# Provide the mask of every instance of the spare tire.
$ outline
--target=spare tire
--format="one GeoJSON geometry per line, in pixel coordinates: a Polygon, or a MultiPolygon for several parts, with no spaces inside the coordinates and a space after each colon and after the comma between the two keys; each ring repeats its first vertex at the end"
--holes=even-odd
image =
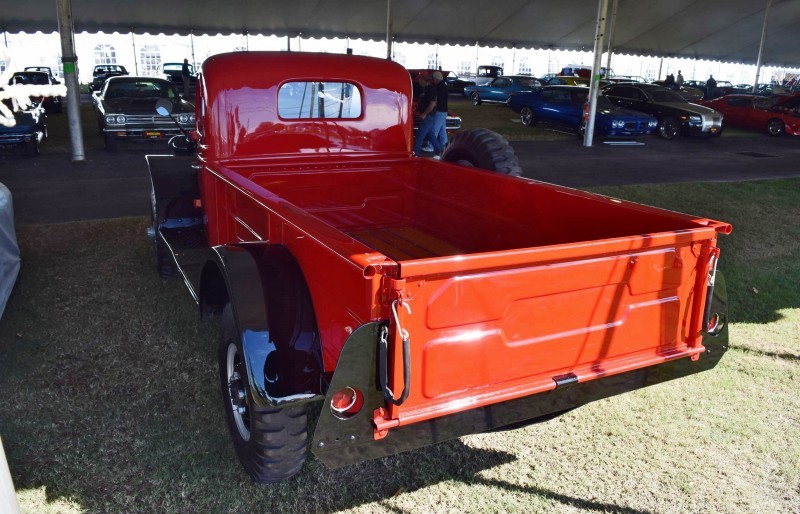
{"type": "Polygon", "coordinates": [[[479,168],[507,175],[520,176],[522,172],[516,155],[507,140],[497,133],[484,129],[473,129],[459,132],[452,136],[442,155],[442,160],[467,166],[479,168]]]}

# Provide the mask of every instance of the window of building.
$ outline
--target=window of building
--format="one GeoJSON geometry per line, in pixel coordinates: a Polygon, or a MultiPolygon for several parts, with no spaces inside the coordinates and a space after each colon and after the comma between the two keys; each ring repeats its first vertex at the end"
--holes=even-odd
{"type": "Polygon", "coordinates": [[[491,63],[492,65],[502,67],[504,68],[504,61],[503,57],[499,55],[496,55],[492,58],[491,63]]]}
{"type": "Polygon", "coordinates": [[[529,59],[526,57],[524,57],[520,59],[519,64],[519,69],[518,73],[524,75],[530,75],[531,73],[531,67],[529,59]]]}
{"type": "Polygon", "coordinates": [[[144,76],[149,76],[154,77],[159,75],[161,70],[161,58],[160,47],[153,45],[144,45],[139,50],[139,72],[144,76]]]}
{"type": "Polygon", "coordinates": [[[429,53],[428,56],[427,61],[428,69],[440,69],[441,65],[441,61],[436,53],[429,53]]]}
{"type": "Polygon", "coordinates": [[[472,62],[469,60],[462,60],[458,62],[457,71],[458,75],[462,76],[469,75],[471,71],[472,67],[472,62]]]}
{"type": "Polygon", "coordinates": [[[95,47],[94,51],[94,55],[95,65],[110,64],[116,64],[116,53],[115,49],[112,45],[108,44],[100,44],[95,47]]]}
{"type": "Polygon", "coordinates": [[[394,55],[394,61],[399,64],[403,66],[407,65],[406,64],[406,58],[404,54],[399,52],[395,52],[394,55]]]}

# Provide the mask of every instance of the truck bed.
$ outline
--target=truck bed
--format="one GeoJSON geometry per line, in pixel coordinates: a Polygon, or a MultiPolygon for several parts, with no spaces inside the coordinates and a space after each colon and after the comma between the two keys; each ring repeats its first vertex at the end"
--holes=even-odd
{"type": "MultiPolygon", "coordinates": [[[[402,313],[401,320],[412,339],[410,396],[402,406],[389,405],[387,421],[407,425],[461,410],[465,401],[476,407],[551,390],[562,384],[587,381],[682,358],[698,359],[703,350],[701,329],[709,265],[715,250],[717,232],[730,232],[728,224],[681,214],[534,181],[522,180],[426,159],[408,158],[360,165],[358,160],[310,164],[246,166],[225,170],[222,175],[245,177],[240,183],[292,224],[290,243],[312,239],[316,249],[301,252],[317,259],[321,251],[335,251],[339,258],[313,272],[312,296],[318,286],[320,300],[339,284],[330,266],[366,254],[371,260],[377,252],[397,263],[395,268],[382,266],[380,273],[390,273],[411,313],[402,313]]],[[[287,232],[261,223],[262,212],[237,196],[237,233],[254,234],[264,240],[277,240],[287,232]]],[[[401,346],[396,330],[390,351],[392,391],[403,390],[401,346]]],[[[335,303],[344,326],[356,311],[352,299],[335,303]]],[[[377,284],[364,293],[365,306],[373,306],[377,284]]],[[[334,345],[325,362],[335,363],[342,346],[334,345]]],[[[373,320],[388,317],[386,311],[372,311],[373,320]]],[[[365,272],[360,280],[371,280],[376,274],[365,272]]],[[[350,294],[359,289],[355,283],[344,291],[350,294]]]]}
{"type": "Polygon", "coordinates": [[[341,166],[251,167],[248,178],[263,188],[365,244],[397,261],[570,244],[666,232],[684,231],[707,227],[710,221],[533,181],[522,181],[423,159],[409,159],[404,161],[372,165],[368,168],[341,166]]]}

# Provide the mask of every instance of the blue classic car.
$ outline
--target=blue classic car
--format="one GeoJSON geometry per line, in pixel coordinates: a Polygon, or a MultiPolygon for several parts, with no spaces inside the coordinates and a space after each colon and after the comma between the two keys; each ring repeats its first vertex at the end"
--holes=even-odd
{"type": "Polygon", "coordinates": [[[532,91],[538,88],[542,87],[542,83],[536,78],[529,76],[502,76],[495,79],[487,85],[476,86],[468,86],[464,88],[464,95],[469,97],[474,105],[479,105],[483,102],[508,103],[510,97],[515,94],[532,91]]]}
{"type": "MultiPolygon", "coordinates": [[[[529,126],[539,123],[550,125],[576,132],[581,136],[585,131],[585,122],[583,118],[584,107],[588,98],[589,88],[580,86],[547,86],[529,93],[516,94],[511,97],[510,105],[513,110],[520,113],[520,118],[523,124],[529,126]]],[[[600,95],[598,98],[595,123],[595,134],[601,137],[629,137],[652,134],[659,123],[655,117],[640,112],[620,108],[614,105],[604,96],[600,95]]]]}
{"type": "MultiPolygon", "coordinates": [[[[11,127],[0,125],[0,145],[24,145],[27,154],[31,156],[35,156],[39,154],[39,144],[47,137],[46,116],[44,108],[41,103],[37,103],[28,109],[15,112],[15,118],[16,124],[11,127]]],[[[11,110],[10,101],[4,101],[7,107],[11,110]]]]}

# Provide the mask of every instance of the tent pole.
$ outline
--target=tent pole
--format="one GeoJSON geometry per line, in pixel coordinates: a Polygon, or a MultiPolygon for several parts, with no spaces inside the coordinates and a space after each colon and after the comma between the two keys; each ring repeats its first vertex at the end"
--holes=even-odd
{"type": "Polygon", "coordinates": [[[386,39],[387,51],[386,58],[390,61],[392,57],[393,27],[393,0],[387,0],[387,11],[386,34],[386,39]]]}
{"type": "Polygon", "coordinates": [[[612,12],[609,31],[608,32],[607,61],[606,68],[606,78],[609,78],[609,74],[611,69],[612,51],[612,46],[615,33],[615,24],[617,15],[618,7],[618,0],[613,0],[612,8],[612,12]]]}
{"type": "Polygon", "coordinates": [[[766,5],[762,32],[757,61],[755,82],[754,83],[752,92],[757,94],[761,69],[763,62],[763,53],[765,44],[769,11],[771,6],[772,0],[767,0],[766,5]]]}
{"type": "Polygon", "coordinates": [[[194,29],[190,30],[190,43],[191,47],[192,65],[196,68],[197,64],[195,56],[195,52],[193,36],[193,30],[194,29]]]}
{"type": "Polygon", "coordinates": [[[67,88],[66,102],[72,152],[72,161],[83,161],[85,157],[80,115],[80,93],[77,72],[77,58],[74,45],[74,29],[71,5],[71,0],[57,0],[57,17],[60,37],[61,41],[62,57],[65,84],[67,88]]]}
{"type": "Polygon", "coordinates": [[[601,76],[600,72],[602,57],[606,19],[608,10],[608,0],[599,0],[595,40],[594,45],[594,58],[589,96],[589,108],[587,125],[584,135],[584,141],[583,146],[588,147],[592,146],[593,135],[596,113],[597,99],[600,83],[601,76]]]}
{"type": "Polygon", "coordinates": [[[135,40],[135,36],[133,32],[131,30],[131,36],[133,52],[133,56],[135,69],[135,73],[138,77],[139,74],[138,67],[138,62],[136,50],[135,40]]]}

